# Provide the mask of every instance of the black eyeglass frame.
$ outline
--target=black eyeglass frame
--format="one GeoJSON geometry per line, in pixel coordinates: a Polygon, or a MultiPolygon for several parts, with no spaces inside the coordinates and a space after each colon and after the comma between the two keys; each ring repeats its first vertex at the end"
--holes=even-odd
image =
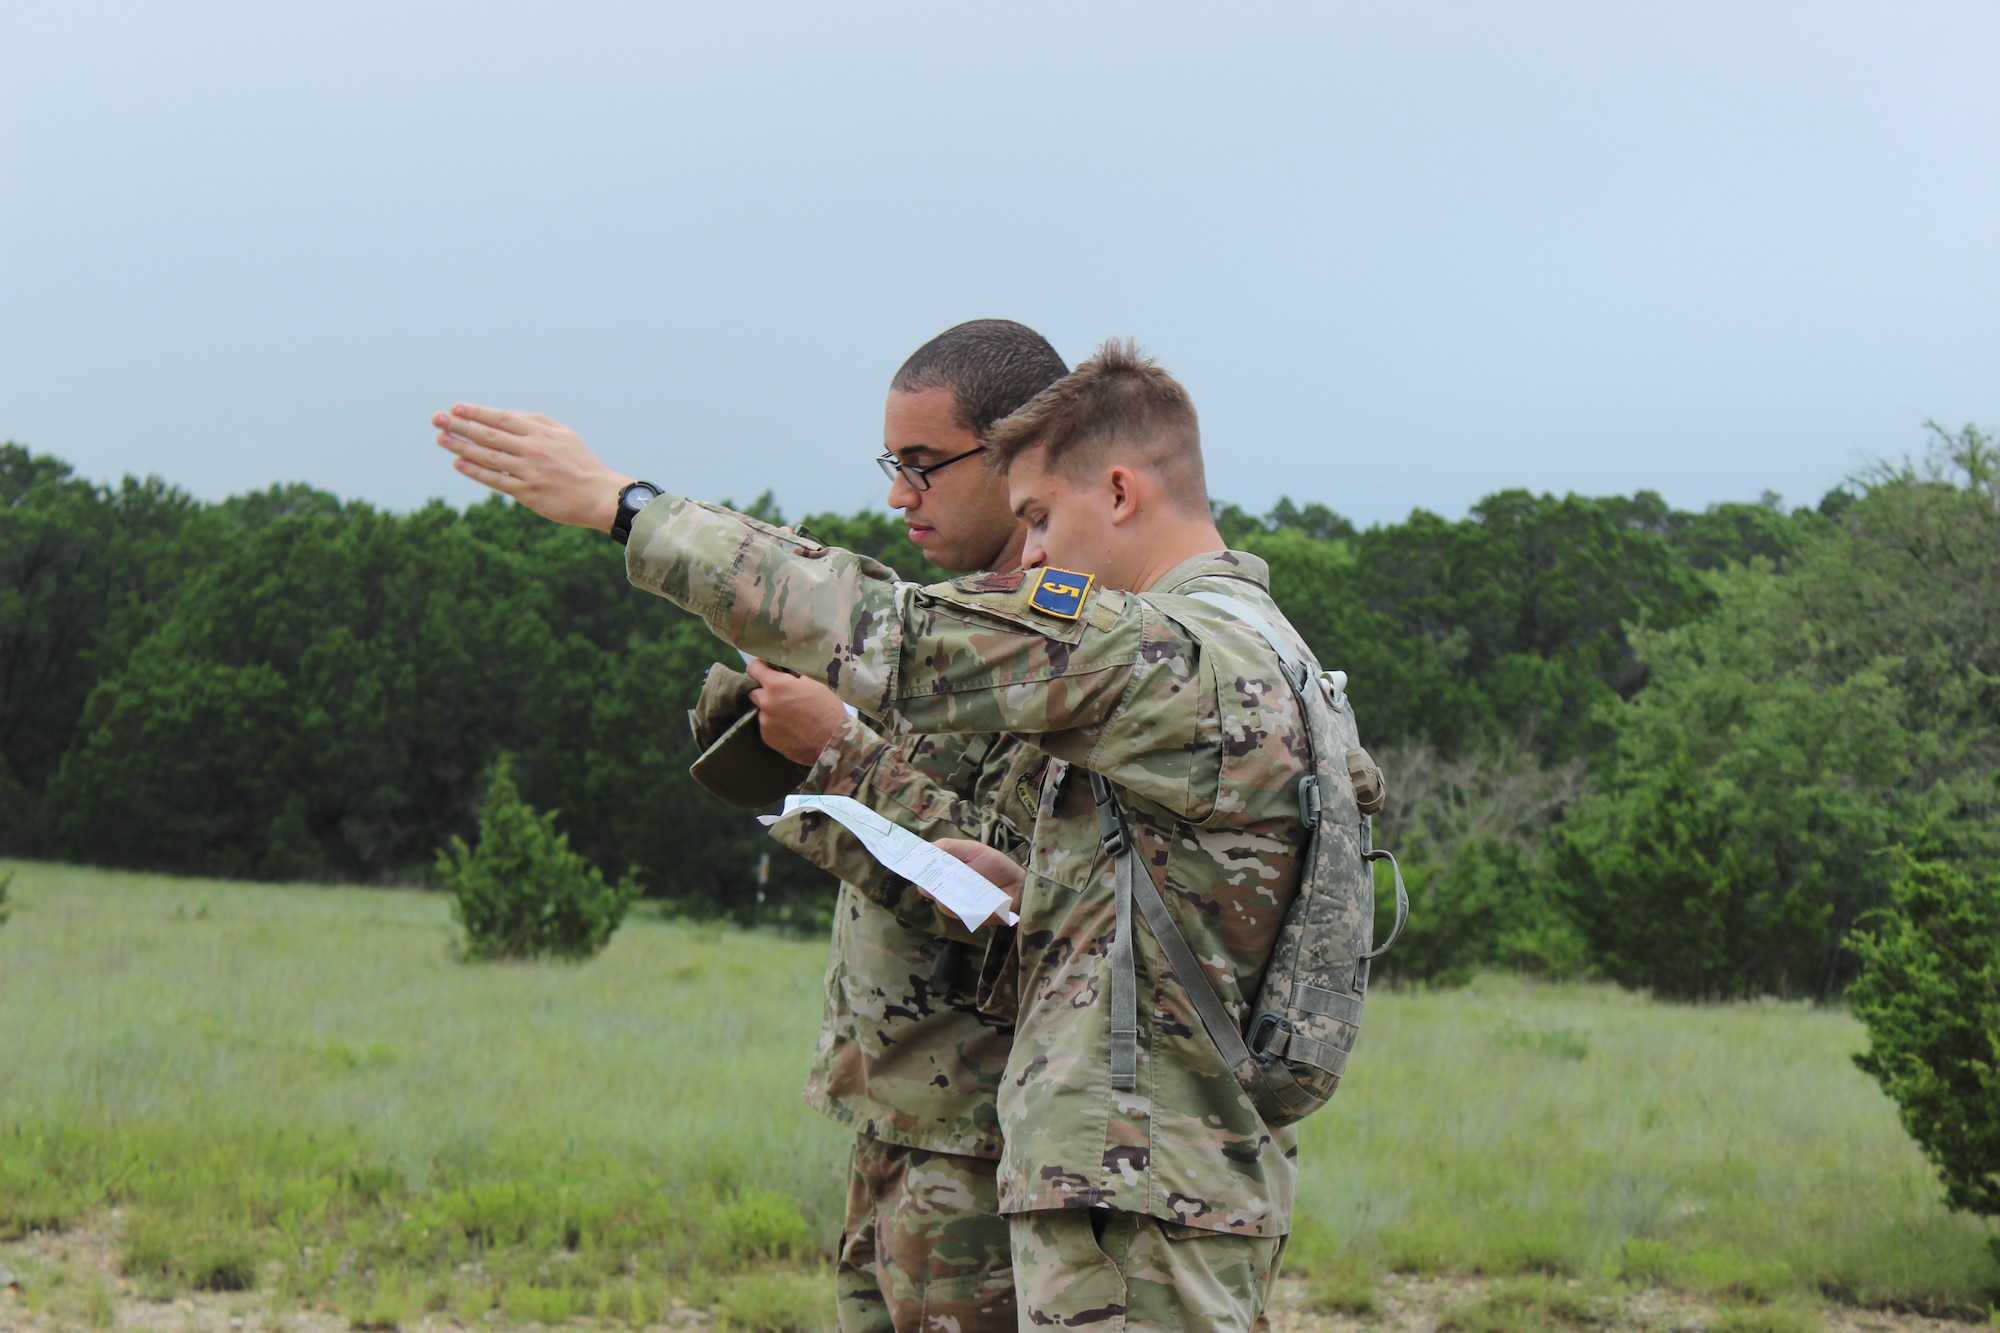
{"type": "Polygon", "coordinates": [[[926,491],[931,488],[930,474],[984,451],[987,446],[981,445],[960,454],[933,464],[923,465],[903,463],[892,453],[886,452],[875,460],[892,483],[900,476],[918,491],[926,491]]]}

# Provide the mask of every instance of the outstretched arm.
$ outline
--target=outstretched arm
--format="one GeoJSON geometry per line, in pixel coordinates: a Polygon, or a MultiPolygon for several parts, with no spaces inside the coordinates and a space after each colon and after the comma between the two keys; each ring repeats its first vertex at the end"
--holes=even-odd
{"type": "MultiPolygon", "coordinates": [[[[1059,614],[1037,608],[1035,574],[991,575],[928,588],[893,581],[872,561],[780,531],[731,511],[669,494],[653,501],[634,523],[626,555],[629,580],[702,616],[719,638],[759,658],[815,679],[872,716],[902,715],[918,731],[1032,733],[1047,753],[1091,767],[1121,786],[1197,821],[1212,812],[1221,747],[1213,679],[1203,679],[1197,647],[1156,611],[1120,592],[1096,592],[1059,614]],[[1207,707],[1149,706],[1191,688],[1208,697],[1207,707]]],[[[545,417],[461,404],[434,419],[460,470],[558,522],[609,529],[624,475],[600,462],[574,433],[545,417]]]]}

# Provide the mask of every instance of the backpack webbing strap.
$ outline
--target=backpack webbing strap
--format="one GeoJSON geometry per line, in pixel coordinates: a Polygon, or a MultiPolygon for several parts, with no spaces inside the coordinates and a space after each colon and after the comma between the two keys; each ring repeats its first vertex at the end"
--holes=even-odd
{"type": "Polygon", "coordinates": [[[1278,630],[1265,618],[1240,600],[1216,592],[1197,591],[1185,595],[1191,600],[1196,600],[1220,609],[1254,629],[1262,636],[1279,659],[1289,681],[1302,696],[1318,670],[1291,650],[1278,630]]]}
{"type": "Polygon", "coordinates": [[[946,785],[962,800],[971,800],[980,769],[999,737],[990,733],[976,736],[968,743],[946,785]]]}
{"type": "Polygon", "coordinates": [[[1230,1070],[1237,1073],[1256,1068],[1248,1047],[1174,921],[1149,872],[1140,864],[1139,854],[1108,782],[1094,771],[1089,775],[1105,850],[1114,861],[1116,934],[1108,956],[1111,967],[1111,1088],[1131,1091],[1136,1085],[1137,1012],[1131,908],[1135,900],[1166,960],[1230,1070]]]}
{"type": "Polygon", "coordinates": [[[1110,1085],[1114,1090],[1129,1091],[1136,1087],[1137,1027],[1135,962],[1132,917],[1135,872],[1143,873],[1136,864],[1137,854],[1106,780],[1093,771],[1089,778],[1099,817],[1101,845],[1114,866],[1114,933],[1107,958],[1110,965],[1110,1085]]]}

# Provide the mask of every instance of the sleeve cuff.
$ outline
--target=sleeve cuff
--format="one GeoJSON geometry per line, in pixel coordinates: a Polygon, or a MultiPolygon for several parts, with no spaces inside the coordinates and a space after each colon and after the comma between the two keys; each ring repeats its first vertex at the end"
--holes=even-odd
{"type": "Polygon", "coordinates": [[[858,718],[849,716],[829,739],[800,785],[799,790],[813,794],[850,796],[869,779],[889,743],[858,718]]]}

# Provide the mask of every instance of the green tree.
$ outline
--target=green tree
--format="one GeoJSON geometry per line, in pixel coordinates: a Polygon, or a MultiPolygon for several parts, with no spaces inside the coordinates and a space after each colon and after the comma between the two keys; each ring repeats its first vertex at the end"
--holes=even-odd
{"type": "Polygon", "coordinates": [[[1938,817],[1981,828],[1997,798],[1988,778],[2000,761],[2000,522],[1989,439],[1970,430],[1945,436],[1926,465],[1876,470],[1800,529],[1781,569],[1762,558],[1707,575],[1716,613],[1673,630],[1637,632],[1632,640],[1652,679],[1644,690],[1598,714],[1614,739],[1598,766],[1599,792],[1579,803],[1562,826],[1556,862],[1565,894],[1603,969],[1619,980],[1674,995],[1791,994],[1829,996],[1845,986],[1856,966],[1843,941],[1862,915],[1889,902],[1888,866],[1878,853],[1905,829],[1938,817]]]}
{"type": "Polygon", "coordinates": [[[289,877],[406,878],[418,872],[445,832],[469,819],[480,771],[502,749],[525,749],[540,732],[539,702],[562,699],[550,609],[555,583],[525,555],[481,540],[475,526],[440,504],[400,517],[354,505],[277,517],[245,533],[190,581],[168,616],[91,690],[80,735],[50,786],[56,829],[71,853],[102,861],[190,871],[289,877]]]}
{"type": "Polygon", "coordinates": [[[440,886],[453,896],[453,917],[463,931],[460,955],[469,960],[525,959],[548,956],[581,961],[603,950],[639,891],[630,876],[613,885],[556,830],[556,811],[540,814],[521,799],[508,758],[502,755],[489,772],[481,805],[476,846],[454,836],[438,854],[435,869],[440,886]]]}
{"type": "Polygon", "coordinates": [[[201,511],[188,497],[154,478],[104,488],[75,477],[68,464],[10,443],[0,444],[0,850],[46,855],[51,851],[43,802],[45,787],[76,739],[78,724],[93,681],[154,621],[214,541],[201,539],[201,511]]]}
{"type": "Polygon", "coordinates": [[[1939,1171],[1951,1207],[1991,1217],[2000,1215],[2000,873],[1967,874],[1949,861],[1896,850],[1895,910],[1853,940],[1863,968],[1850,992],[1853,1010],[1869,1031],[1870,1049],[1855,1060],[1897,1102],[1905,1127],[1939,1171]]]}
{"type": "MultiPolygon", "coordinates": [[[[1379,966],[1388,978],[1458,984],[1480,969],[1508,969],[1563,979],[1589,971],[1586,942],[1552,890],[1546,847],[1548,831],[1585,788],[1581,762],[1546,767],[1520,745],[1449,757],[1421,745],[1388,748],[1380,756],[1388,781],[1388,805],[1376,822],[1375,843],[1397,854],[1414,904],[1404,934],[1379,966]]],[[[1389,895],[1378,893],[1378,916],[1386,916],[1389,895]]]]}

